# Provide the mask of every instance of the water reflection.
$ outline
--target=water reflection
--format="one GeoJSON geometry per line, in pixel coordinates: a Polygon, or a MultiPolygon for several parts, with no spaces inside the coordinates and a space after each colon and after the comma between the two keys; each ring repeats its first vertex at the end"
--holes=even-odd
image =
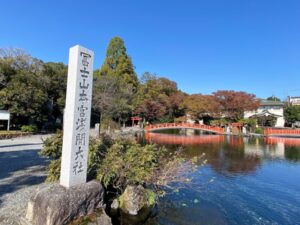
{"type": "Polygon", "coordinates": [[[196,145],[210,143],[219,143],[224,141],[225,137],[224,135],[207,135],[199,136],[201,135],[193,136],[187,136],[181,135],[171,134],[151,133],[149,132],[145,134],[146,141],[149,143],[165,144],[176,145],[196,145]]]}
{"type": "Polygon", "coordinates": [[[154,143],[167,146],[168,149],[176,149],[179,145],[184,147],[183,156],[189,158],[205,153],[208,164],[210,166],[217,172],[226,175],[234,175],[240,173],[253,173],[260,166],[263,160],[285,160],[300,161],[300,139],[292,138],[277,138],[273,137],[267,138],[254,138],[234,136],[214,135],[198,135],[190,136],[162,133],[146,133],[145,138],[148,143],[154,143]]]}
{"type": "Polygon", "coordinates": [[[174,225],[224,224],[294,224],[299,224],[300,200],[300,139],[290,138],[255,138],[203,134],[198,136],[176,135],[173,130],[172,134],[148,133],[144,137],[148,142],[166,146],[168,150],[173,151],[180,146],[184,149],[182,153],[186,159],[206,153],[207,165],[192,175],[194,188],[172,193],[163,198],[158,206],[158,212],[156,216],[147,221],[147,225],[174,225]],[[213,182],[207,183],[211,178],[215,178],[213,182]]]}

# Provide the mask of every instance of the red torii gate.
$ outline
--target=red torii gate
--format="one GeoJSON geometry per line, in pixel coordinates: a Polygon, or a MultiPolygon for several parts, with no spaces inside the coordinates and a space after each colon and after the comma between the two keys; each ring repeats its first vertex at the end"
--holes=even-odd
{"type": "Polygon", "coordinates": [[[134,126],[136,121],[137,121],[138,125],[141,120],[141,118],[137,116],[132,116],[134,117],[131,117],[132,122],[132,126],[134,126]]]}

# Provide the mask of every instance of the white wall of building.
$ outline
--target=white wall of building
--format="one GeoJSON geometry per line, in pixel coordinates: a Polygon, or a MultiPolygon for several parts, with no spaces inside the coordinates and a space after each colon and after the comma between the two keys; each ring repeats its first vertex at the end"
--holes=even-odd
{"type": "Polygon", "coordinates": [[[266,116],[271,115],[278,117],[276,122],[275,127],[284,127],[285,122],[284,115],[284,111],[283,107],[279,106],[260,106],[257,110],[251,111],[246,111],[244,114],[244,118],[248,118],[257,114],[260,114],[265,113],[266,116]]]}
{"type": "Polygon", "coordinates": [[[294,105],[300,105],[300,97],[288,97],[289,104],[294,105]]]}

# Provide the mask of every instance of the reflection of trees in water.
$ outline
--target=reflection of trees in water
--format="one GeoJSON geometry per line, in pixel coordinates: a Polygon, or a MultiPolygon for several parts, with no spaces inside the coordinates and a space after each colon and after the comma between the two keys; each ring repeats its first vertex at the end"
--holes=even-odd
{"type": "Polygon", "coordinates": [[[208,162],[214,170],[220,173],[228,175],[232,175],[242,173],[247,173],[255,171],[260,164],[261,164],[261,160],[259,156],[255,155],[249,155],[245,153],[245,144],[243,138],[234,136],[229,136],[227,140],[223,144],[218,153],[218,157],[214,157],[208,158],[208,162]]]}
{"type": "Polygon", "coordinates": [[[244,149],[245,148],[243,138],[234,136],[213,135],[193,136],[181,136],[153,133],[146,134],[146,139],[151,142],[165,145],[171,151],[178,148],[178,144],[182,145],[184,149],[182,152],[183,156],[189,159],[204,153],[208,163],[213,169],[219,173],[228,174],[246,173],[250,172],[255,171],[258,165],[260,165],[260,158],[255,155],[246,155],[244,149]]]}
{"type": "Polygon", "coordinates": [[[295,146],[287,146],[285,149],[285,154],[284,154],[286,159],[288,160],[295,161],[300,161],[300,148],[295,146]]]}
{"type": "Polygon", "coordinates": [[[263,159],[280,159],[284,158],[288,160],[296,161],[300,161],[300,139],[294,138],[277,138],[273,137],[265,138],[249,138],[234,136],[211,135],[189,136],[180,136],[156,133],[154,134],[150,133],[146,136],[146,140],[149,142],[165,145],[170,151],[175,151],[180,145],[185,149],[182,152],[183,156],[189,159],[199,155],[205,153],[208,165],[220,174],[233,175],[240,173],[247,173],[254,172],[261,163],[263,159]]]}
{"type": "Polygon", "coordinates": [[[260,158],[256,155],[246,155],[244,142],[242,138],[233,136],[228,136],[221,142],[212,143],[199,145],[200,146],[184,146],[185,150],[183,153],[186,157],[193,157],[200,154],[205,153],[205,157],[207,160],[207,164],[211,166],[215,171],[219,173],[228,175],[232,175],[240,173],[247,173],[255,171],[257,167],[261,162],[260,158]]]}
{"type": "Polygon", "coordinates": [[[298,138],[289,138],[273,137],[269,137],[264,140],[268,147],[272,147],[272,145],[274,149],[275,147],[275,151],[278,151],[279,146],[283,146],[283,156],[286,160],[295,161],[300,161],[300,139],[298,138]]]}

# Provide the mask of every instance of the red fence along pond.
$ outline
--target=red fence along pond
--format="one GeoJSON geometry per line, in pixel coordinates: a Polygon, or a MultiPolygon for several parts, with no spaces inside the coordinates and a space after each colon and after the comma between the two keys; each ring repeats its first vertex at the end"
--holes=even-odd
{"type": "Polygon", "coordinates": [[[300,137],[300,130],[298,129],[283,129],[269,128],[265,128],[264,131],[264,135],[267,136],[287,136],[300,137]]]}

